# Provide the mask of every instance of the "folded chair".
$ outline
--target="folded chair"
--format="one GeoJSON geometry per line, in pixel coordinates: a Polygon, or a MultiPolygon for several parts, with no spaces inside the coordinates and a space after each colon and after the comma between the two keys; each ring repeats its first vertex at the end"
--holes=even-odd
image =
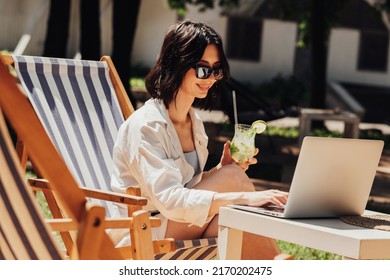
{"type": "MultiPolygon", "coordinates": [[[[161,220],[149,217],[149,213],[143,210],[137,210],[128,218],[109,219],[105,217],[105,209],[100,206],[93,206],[88,202],[84,191],[79,186],[46,133],[30,104],[20,90],[4,65],[0,62],[0,126],[1,130],[0,139],[1,150],[0,161],[1,165],[0,204],[0,258],[9,259],[59,259],[63,257],[81,259],[154,259],[155,253],[163,253],[171,251],[175,248],[172,239],[161,240],[152,242],[151,233],[151,227],[160,226],[161,220]],[[60,255],[45,227],[32,195],[31,186],[27,190],[21,171],[20,161],[16,161],[15,152],[10,140],[3,116],[3,111],[14,130],[22,137],[29,149],[29,155],[37,172],[45,177],[50,183],[50,188],[56,195],[68,217],[67,219],[56,219],[48,221],[52,229],[58,231],[75,231],[75,242],[68,247],[67,254],[60,255]],[[132,238],[132,246],[128,248],[129,253],[116,248],[106,232],[110,228],[126,228],[130,230],[132,238]]],[[[141,197],[128,195],[125,199],[132,200],[134,205],[141,205],[146,204],[146,199],[141,197]]]]}
{"type": "MultiPolygon", "coordinates": [[[[110,181],[112,166],[112,150],[119,126],[134,110],[128,98],[110,58],[104,56],[101,61],[91,61],[25,56],[3,56],[3,60],[6,64],[12,65],[20,82],[38,117],[55,146],[78,183],[86,195],[93,198],[104,199],[102,205],[106,210],[107,217],[116,217],[116,203],[128,203],[130,216],[135,210],[140,210],[145,203],[138,201],[135,205],[133,200],[126,195],[140,195],[139,188],[130,186],[127,194],[119,194],[111,190],[110,181]]],[[[155,259],[210,259],[216,256],[217,238],[210,239],[180,240],[175,242],[176,251],[159,253],[155,253],[155,259]]],[[[30,184],[35,188],[42,188],[54,217],[60,218],[64,215],[62,199],[56,198],[57,194],[51,191],[46,176],[39,180],[30,180],[30,184]]],[[[26,167],[27,157],[30,153],[28,145],[24,145],[24,140],[21,136],[17,146],[18,154],[23,166],[26,167]]],[[[70,248],[74,242],[74,238],[64,231],[62,235],[66,248],[70,248]]]]}

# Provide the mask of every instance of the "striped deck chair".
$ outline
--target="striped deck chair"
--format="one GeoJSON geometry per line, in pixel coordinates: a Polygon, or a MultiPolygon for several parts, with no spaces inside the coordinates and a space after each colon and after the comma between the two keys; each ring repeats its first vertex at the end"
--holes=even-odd
{"type": "MultiPolygon", "coordinates": [[[[92,192],[93,189],[100,191],[98,196],[102,199],[103,193],[112,192],[110,184],[112,165],[112,151],[119,127],[122,123],[134,110],[120,81],[117,73],[109,57],[103,57],[101,61],[92,61],[24,56],[13,56],[11,60],[8,56],[8,62],[12,61],[18,77],[35,111],[53,142],[79,184],[92,192]]],[[[177,251],[167,254],[157,254],[156,259],[207,259],[214,258],[217,253],[217,238],[196,240],[176,241],[177,251]]],[[[102,204],[106,209],[109,217],[113,217],[117,214],[114,203],[106,201],[102,204]]],[[[48,198],[49,201],[54,201],[53,210],[56,214],[60,213],[60,206],[56,206],[55,199],[48,198]]],[[[139,189],[131,187],[126,194],[139,195],[139,189]]],[[[142,205],[129,207],[129,214],[142,208],[142,205]]],[[[26,152],[19,148],[20,157],[25,159],[26,152]]],[[[43,181],[33,181],[34,186],[43,185],[43,181]]],[[[94,196],[91,192],[88,196],[94,196]]]]}
{"type": "MultiPolygon", "coordinates": [[[[50,228],[43,218],[42,212],[38,205],[35,197],[33,196],[31,187],[27,185],[24,176],[1,111],[0,109],[0,195],[0,259],[5,260],[36,260],[40,259],[47,260],[60,260],[66,257],[54,239],[50,228]]],[[[94,208],[84,208],[83,219],[78,223],[66,221],[56,221],[53,225],[65,227],[79,232],[78,240],[79,248],[73,248],[71,259],[98,259],[99,253],[99,245],[104,233],[103,222],[97,224],[97,221],[104,221],[104,208],[100,207],[94,208]]],[[[116,255],[114,246],[111,242],[111,246],[106,248],[108,252],[110,249],[112,254],[116,255]]]]}
{"type": "Polygon", "coordinates": [[[3,118],[0,111],[0,193],[0,260],[25,259],[52,259],[56,260],[65,258],[63,254],[57,245],[47,225],[44,221],[41,213],[32,194],[31,187],[27,186],[18,160],[3,118]]]}
{"type": "MultiPolygon", "coordinates": [[[[36,114],[4,64],[0,63],[0,123],[1,133],[0,137],[1,151],[0,161],[1,165],[0,210],[0,238],[1,258],[12,259],[59,259],[61,256],[48,233],[35,204],[30,186],[26,189],[25,181],[21,173],[20,161],[16,160],[15,152],[6,128],[2,113],[4,112],[11,126],[22,138],[28,147],[30,158],[38,172],[50,181],[50,188],[63,203],[64,209],[69,217],[65,219],[51,219],[47,221],[54,231],[71,231],[75,233],[76,239],[69,251],[63,257],[74,259],[153,259],[156,253],[171,252],[174,248],[174,241],[170,239],[153,241],[151,237],[151,228],[162,225],[160,220],[150,216],[148,212],[143,210],[135,211],[132,216],[127,218],[109,219],[105,216],[105,209],[101,206],[91,205],[87,200],[85,193],[79,186],[60,155],[45,131],[36,114]],[[120,248],[114,248],[114,244],[107,234],[106,230],[112,228],[125,228],[130,230],[132,237],[132,245],[126,252],[120,248]]],[[[133,200],[133,204],[144,204],[147,199],[136,196],[126,197],[133,200]]]]}

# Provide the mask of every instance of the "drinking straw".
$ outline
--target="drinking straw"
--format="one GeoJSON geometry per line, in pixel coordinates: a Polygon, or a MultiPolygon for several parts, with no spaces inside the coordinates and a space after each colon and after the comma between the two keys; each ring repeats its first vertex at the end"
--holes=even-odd
{"type": "Polygon", "coordinates": [[[235,124],[238,124],[237,107],[236,100],[236,93],[234,89],[232,92],[233,103],[234,117],[235,124]]]}

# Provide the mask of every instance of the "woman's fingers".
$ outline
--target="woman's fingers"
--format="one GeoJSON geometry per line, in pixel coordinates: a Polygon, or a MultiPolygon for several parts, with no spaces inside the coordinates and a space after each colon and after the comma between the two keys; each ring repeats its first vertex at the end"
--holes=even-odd
{"type": "Polygon", "coordinates": [[[249,195],[254,196],[250,199],[250,203],[247,205],[256,206],[263,206],[270,203],[274,204],[280,207],[283,207],[286,203],[288,198],[288,194],[289,193],[274,189],[259,192],[255,192],[249,195]]]}
{"type": "Polygon", "coordinates": [[[286,203],[288,198],[288,194],[287,192],[283,192],[278,190],[271,190],[273,193],[272,200],[271,202],[278,206],[279,206],[283,207],[286,203]]]}

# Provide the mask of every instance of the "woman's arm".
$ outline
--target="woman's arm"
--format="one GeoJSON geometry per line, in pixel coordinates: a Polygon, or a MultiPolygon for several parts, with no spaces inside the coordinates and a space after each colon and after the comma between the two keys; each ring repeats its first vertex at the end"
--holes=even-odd
{"type": "Polygon", "coordinates": [[[207,177],[206,177],[194,187],[195,189],[212,191],[216,192],[213,197],[209,212],[209,217],[218,214],[220,206],[225,206],[229,204],[241,204],[255,206],[261,206],[265,204],[272,203],[279,206],[283,206],[287,202],[288,193],[277,190],[255,191],[254,186],[243,169],[234,164],[230,164],[221,167],[209,173],[207,177]]]}
{"type": "Polygon", "coordinates": [[[252,206],[262,206],[266,204],[274,204],[280,207],[284,206],[286,202],[288,197],[288,193],[274,189],[270,189],[272,190],[249,192],[241,192],[219,193],[215,194],[209,212],[209,216],[215,215],[219,213],[219,208],[226,205],[231,204],[240,204],[252,206]]]}

